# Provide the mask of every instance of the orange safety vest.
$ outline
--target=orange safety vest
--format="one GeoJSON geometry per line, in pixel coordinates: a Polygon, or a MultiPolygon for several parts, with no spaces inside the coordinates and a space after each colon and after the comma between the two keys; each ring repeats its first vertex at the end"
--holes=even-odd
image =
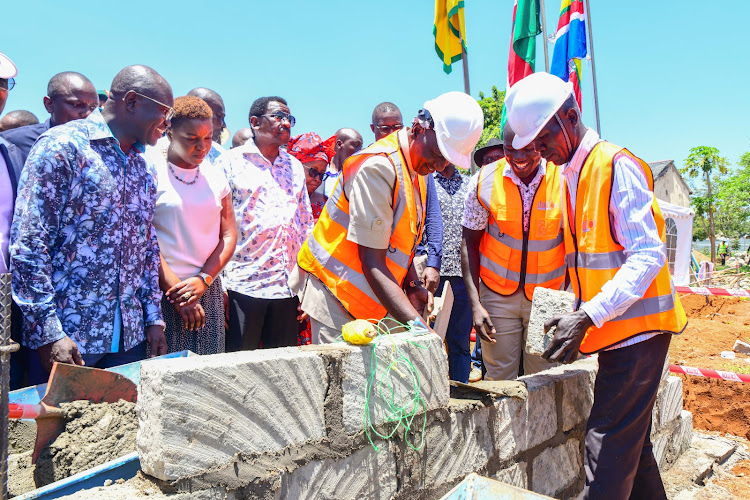
{"type": "Polygon", "coordinates": [[[523,284],[526,298],[531,300],[536,286],[559,289],[564,281],[565,269],[565,252],[563,240],[560,178],[559,167],[548,162],[546,166],[546,173],[536,191],[530,215],[529,232],[525,231],[523,225],[523,203],[519,189],[510,178],[503,175],[507,163],[505,158],[484,167],[479,174],[477,194],[479,201],[490,213],[490,218],[485,232],[480,241],[480,277],[489,288],[502,295],[512,295],[523,284]]]}
{"type": "MultiPolygon", "coordinates": [[[[364,276],[358,253],[358,245],[347,238],[349,223],[349,201],[343,188],[366,160],[374,156],[381,156],[388,159],[396,173],[392,204],[394,215],[386,261],[387,267],[401,287],[413,258],[415,248],[421,238],[424,220],[424,208],[418,217],[414,185],[399,143],[399,137],[406,141],[405,133],[393,133],[346,160],[343,172],[310,235],[303,244],[298,255],[299,266],[319,279],[350,314],[356,319],[380,319],[386,316],[387,311],[375,294],[364,276]]],[[[424,177],[416,175],[422,208],[426,203],[426,186],[424,177]]]]}
{"type": "MultiPolygon", "coordinates": [[[[611,280],[626,260],[624,249],[616,240],[610,220],[610,204],[614,161],[624,154],[639,164],[648,182],[649,187],[653,192],[653,175],[647,164],[627,150],[602,140],[593,148],[582,167],[578,182],[574,222],[570,218],[570,196],[564,184],[564,220],[566,257],[577,307],[590,300],[600,292],[605,283],[611,280]]],[[[642,333],[661,332],[681,333],[688,321],[680,301],[675,292],[666,262],[643,296],[618,317],[607,322],[600,328],[593,326],[587,331],[580,347],[580,353],[589,354],[603,350],[642,333]]],[[[662,242],[666,239],[664,218],[654,196],[652,211],[662,242]]]]}

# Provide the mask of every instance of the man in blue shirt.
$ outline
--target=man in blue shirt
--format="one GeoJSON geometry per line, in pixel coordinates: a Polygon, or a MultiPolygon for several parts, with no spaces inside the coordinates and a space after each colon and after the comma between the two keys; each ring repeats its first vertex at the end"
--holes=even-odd
{"type": "Polygon", "coordinates": [[[45,108],[50,114],[50,118],[44,122],[13,129],[0,133],[0,137],[11,143],[15,144],[21,156],[22,161],[25,162],[33,144],[42,134],[51,128],[71,121],[85,118],[98,107],[99,100],[97,92],[91,81],[82,74],[70,71],[66,71],[53,76],[48,83],[47,94],[43,99],[45,108]]]}
{"type": "Polygon", "coordinates": [[[173,112],[172,88],[157,72],[147,66],[129,66],[118,73],[111,84],[111,99],[87,118],[56,127],[43,134],[32,148],[21,176],[11,235],[12,290],[14,299],[23,312],[23,343],[39,353],[36,366],[32,355],[29,370],[30,384],[44,381],[54,361],[81,364],[103,368],[146,358],[148,340],[151,355],[165,354],[167,349],[160,303],[162,295],[158,283],[160,256],[152,221],[156,196],[156,185],[140,152],[145,144],[153,145],[164,132],[173,112]]]}

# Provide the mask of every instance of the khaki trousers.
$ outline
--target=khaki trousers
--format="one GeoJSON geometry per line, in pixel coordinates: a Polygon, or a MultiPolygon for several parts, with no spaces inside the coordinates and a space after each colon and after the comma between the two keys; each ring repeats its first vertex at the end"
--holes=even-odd
{"type": "Polygon", "coordinates": [[[486,369],[485,380],[511,380],[518,377],[521,365],[523,361],[523,374],[528,375],[559,365],[556,363],[551,363],[536,355],[532,355],[524,352],[528,324],[531,307],[531,302],[525,296],[522,289],[509,296],[503,296],[488,288],[484,283],[480,283],[480,302],[487,311],[495,328],[496,332],[494,336],[496,343],[490,343],[484,340],[481,341],[483,363],[486,369]]]}

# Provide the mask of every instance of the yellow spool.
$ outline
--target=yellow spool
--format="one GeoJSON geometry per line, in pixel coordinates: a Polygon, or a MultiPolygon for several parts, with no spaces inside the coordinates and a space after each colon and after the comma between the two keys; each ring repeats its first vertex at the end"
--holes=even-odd
{"type": "Polygon", "coordinates": [[[377,331],[371,323],[362,319],[358,319],[347,323],[342,328],[342,334],[345,341],[357,345],[364,345],[369,343],[377,335],[377,331]]]}

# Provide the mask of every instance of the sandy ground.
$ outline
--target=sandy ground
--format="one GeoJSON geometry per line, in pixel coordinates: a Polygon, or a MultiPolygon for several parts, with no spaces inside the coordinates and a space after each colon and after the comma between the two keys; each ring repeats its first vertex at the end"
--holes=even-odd
{"type": "MultiPolygon", "coordinates": [[[[750,300],[740,298],[691,295],[684,295],[681,299],[689,319],[688,327],[682,335],[674,336],[670,348],[670,363],[700,368],[707,368],[745,373],[750,373],[750,357],[738,353],[734,360],[721,358],[721,351],[731,351],[736,339],[750,341],[750,300]]],[[[683,378],[684,396],[684,407],[693,413],[695,428],[750,438],[750,384],[684,375],[678,375],[683,378]]]]}

